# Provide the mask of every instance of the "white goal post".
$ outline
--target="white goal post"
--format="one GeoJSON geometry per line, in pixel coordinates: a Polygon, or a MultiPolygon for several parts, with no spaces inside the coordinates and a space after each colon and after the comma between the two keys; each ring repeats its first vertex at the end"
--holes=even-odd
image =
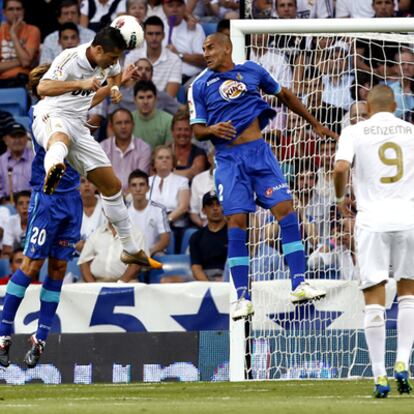
{"type": "Polygon", "coordinates": [[[263,33],[276,34],[307,33],[311,34],[334,33],[340,33],[393,32],[399,33],[406,32],[414,32],[414,18],[387,18],[350,19],[284,19],[230,20],[230,35],[233,45],[233,61],[237,63],[243,62],[246,58],[246,35],[263,33]]]}
{"type": "MultiPolygon", "coordinates": [[[[335,261],[335,277],[329,277],[331,269],[322,272],[314,271],[312,283],[327,289],[327,298],[317,303],[295,307],[288,300],[290,288],[287,269],[277,247],[280,238],[277,225],[264,210],[251,214],[249,227],[250,277],[255,314],[251,322],[230,322],[230,380],[263,379],[344,378],[358,376],[370,376],[371,372],[362,328],[363,302],[355,271],[348,279],[345,261],[335,261]],[[326,280],[317,279],[323,273],[326,280]]],[[[331,123],[340,129],[350,122],[350,108],[354,102],[360,103],[357,72],[362,72],[374,82],[400,82],[403,90],[401,116],[414,122],[414,69],[410,78],[413,86],[411,92],[404,89],[406,63],[414,66],[414,19],[410,18],[373,18],[369,19],[305,19],[231,20],[230,34],[233,45],[233,61],[240,64],[248,58],[271,66],[280,75],[280,65],[285,65],[292,73],[281,82],[282,86],[292,86],[304,103],[325,116],[327,112],[322,90],[318,91],[318,100],[313,95],[312,88],[326,88],[323,78],[334,68],[338,79],[348,79],[355,96],[349,96],[349,105],[329,113],[331,123]],[[394,68],[391,76],[386,69],[381,78],[377,62],[368,61],[356,50],[361,50],[361,41],[366,50],[383,47],[386,64],[394,68]],[[263,47],[271,52],[263,61],[264,54],[247,41],[247,36],[265,34],[273,38],[263,47]],[[297,44],[318,44],[319,50],[297,47],[294,54],[286,54],[287,50],[273,44],[291,45],[294,38],[297,44]],[[395,61],[388,56],[398,56],[385,52],[391,42],[401,59],[403,49],[413,57],[410,61],[395,61]],[[335,67],[335,48],[341,48],[342,68],[335,67]],[[303,70],[298,77],[295,71],[299,65],[315,66],[312,71],[303,70]],[[317,73],[318,81],[313,83],[309,73],[317,73]],[[363,69],[356,64],[358,58],[366,63],[363,69]],[[406,93],[413,105],[407,107],[406,93]],[[326,38],[330,39],[326,44],[319,41],[326,38]],[[276,42],[285,37],[285,43],[276,42]],[[307,78],[302,80],[303,73],[307,73],[307,78]]],[[[309,249],[307,255],[309,269],[311,256],[315,267],[325,253],[320,246],[331,245],[337,248],[337,241],[348,236],[348,255],[355,266],[352,242],[353,222],[342,220],[335,206],[329,205],[332,194],[327,170],[322,172],[327,155],[323,142],[314,136],[313,156],[303,149],[304,141],[298,135],[311,136],[312,132],[297,118],[290,128],[287,114],[281,124],[274,125],[265,137],[276,153],[295,197],[295,205],[300,205],[302,187],[298,183],[305,165],[314,164],[314,157],[318,159],[313,175],[314,185],[326,197],[317,199],[312,211],[325,210],[325,216],[315,225],[318,230],[316,236],[304,227],[307,215],[303,213],[302,233],[309,249]],[[280,160],[280,144],[283,140],[283,128],[290,131],[289,147],[284,153],[284,160],[280,160]],[[335,218],[333,227],[329,213],[335,218]],[[316,262],[314,252],[320,253],[316,262]],[[310,249],[312,238],[316,240],[310,249]]],[[[387,284],[387,300],[388,336],[386,362],[390,371],[394,363],[396,339],[395,324],[396,315],[395,294],[395,282],[387,284]]],[[[330,95],[336,103],[328,106],[341,106],[341,98],[336,91],[330,95]]],[[[369,89],[373,83],[368,83],[364,87],[369,89]]],[[[286,112],[286,108],[279,108],[279,112],[286,112]]],[[[311,195],[312,188],[304,189],[311,195]]],[[[311,203],[312,198],[308,195],[307,202],[311,203]]]]}

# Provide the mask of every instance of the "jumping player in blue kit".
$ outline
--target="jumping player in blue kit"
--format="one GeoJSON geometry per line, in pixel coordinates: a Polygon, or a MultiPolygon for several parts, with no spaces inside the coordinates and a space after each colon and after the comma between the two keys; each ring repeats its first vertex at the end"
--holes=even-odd
{"type": "MultiPolygon", "coordinates": [[[[37,279],[41,268],[46,258],[49,258],[48,265],[48,275],[44,280],[40,294],[40,313],[37,332],[31,336],[31,347],[23,360],[30,369],[37,364],[45,345],[59,301],[62,283],[66,271],[67,263],[72,257],[75,249],[75,245],[80,239],[80,231],[83,209],[79,191],[80,179],[79,174],[67,164],[65,173],[52,196],[45,194],[43,190],[45,175],[44,162],[45,150],[33,139],[35,156],[32,165],[31,186],[33,190],[30,203],[28,224],[24,249],[24,258],[20,269],[15,272],[8,283],[4,303],[2,317],[0,324],[0,365],[6,368],[9,364],[9,352],[11,341],[12,326],[19,306],[32,279],[37,279]]],[[[48,66],[42,65],[32,71],[30,77],[32,88],[36,92],[36,85],[48,66]]],[[[33,108],[29,114],[32,118],[33,108]]]]}
{"type": "Polygon", "coordinates": [[[215,184],[224,212],[228,219],[228,260],[233,282],[237,291],[238,300],[232,304],[231,315],[234,320],[245,318],[254,313],[248,289],[248,278],[249,258],[246,243],[247,214],[256,210],[256,204],[271,210],[280,225],[283,252],[290,270],[292,287],[291,298],[293,304],[321,298],[326,295],[326,291],[310,286],[304,279],[306,261],[297,218],[288,186],[277,161],[268,144],[263,140],[261,131],[276,113],[260,95],[260,90],[270,95],[276,95],[280,101],[311,124],[315,133],[321,136],[327,135],[336,138],[336,134],[325,127],[313,117],[291,91],[281,86],[263,67],[250,60],[237,66],[232,60],[232,44],[229,37],[219,32],[206,37],[203,48],[207,68],[194,81],[189,90],[188,101],[194,133],[198,140],[211,140],[216,150],[215,184]]]}

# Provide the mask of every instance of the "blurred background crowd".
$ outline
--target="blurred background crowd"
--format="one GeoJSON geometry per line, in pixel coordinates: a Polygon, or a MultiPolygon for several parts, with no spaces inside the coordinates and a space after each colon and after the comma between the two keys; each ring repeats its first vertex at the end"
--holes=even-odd
{"type": "MultiPolygon", "coordinates": [[[[107,101],[90,110],[87,123],[93,137],[101,143],[122,183],[132,223],[144,233],[149,252],[170,265],[168,272],[152,271],[124,265],[119,259],[121,244],[114,230],[106,221],[95,187],[83,177],[80,188],[83,201],[83,219],[80,239],[76,246],[77,253],[69,267],[67,281],[102,282],[184,282],[192,280],[228,281],[226,268],[227,246],[227,226],[213,184],[214,150],[209,143],[196,142],[193,137],[186,100],[186,92],[193,79],[205,68],[202,47],[206,36],[217,31],[229,34],[230,20],[239,18],[239,0],[0,0],[0,237],[0,284],[21,262],[27,224],[32,158],[29,108],[35,101],[29,83],[29,72],[38,65],[49,65],[61,51],[92,40],[96,32],[121,14],[134,15],[143,25],[145,40],[142,47],[125,53],[123,58],[122,101],[115,105],[107,101]]],[[[249,58],[260,63],[284,86],[291,88],[318,119],[339,134],[344,127],[367,117],[365,99],[370,88],[383,81],[393,88],[398,105],[396,116],[413,122],[414,98],[413,94],[414,56],[413,44],[392,40],[332,36],[280,35],[259,34],[250,36],[249,58]]],[[[348,190],[347,201],[340,211],[336,208],[332,180],[332,173],[336,142],[316,137],[302,120],[279,105],[275,98],[266,97],[279,114],[265,131],[265,137],[273,147],[292,189],[303,232],[311,277],[356,279],[353,232],[356,209],[352,191],[348,190]]],[[[414,13],[414,0],[254,0],[243,5],[244,14],[251,18],[282,19],[411,17],[414,13]]],[[[257,280],[288,277],[278,242],[278,225],[261,209],[252,217],[250,230],[252,270],[257,280]]]]}

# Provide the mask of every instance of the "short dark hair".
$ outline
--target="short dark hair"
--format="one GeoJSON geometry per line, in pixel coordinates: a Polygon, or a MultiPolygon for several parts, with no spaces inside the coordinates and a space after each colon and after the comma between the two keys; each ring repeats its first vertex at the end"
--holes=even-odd
{"type": "Polygon", "coordinates": [[[155,96],[157,96],[157,92],[155,84],[152,81],[148,80],[139,80],[141,81],[137,81],[134,86],[134,95],[136,98],[137,93],[141,91],[151,91],[153,92],[155,96]]]}
{"type": "Polygon", "coordinates": [[[61,39],[62,33],[63,31],[67,30],[71,30],[75,31],[78,35],[79,37],[79,30],[77,26],[77,25],[72,22],[68,22],[59,26],[58,32],[59,34],[59,39],[61,39]]]}
{"type": "Polygon", "coordinates": [[[128,179],[128,184],[135,178],[143,178],[148,186],[149,184],[149,178],[148,174],[143,171],[139,169],[135,169],[137,170],[132,171],[129,176],[128,179]]]}
{"type": "Polygon", "coordinates": [[[60,17],[62,12],[62,9],[65,8],[69,7],[76,6],[79,15],[80,13],[79,4],[77,0],[63,0],[58,4],[57,11],[57,17],[60,17]]]}
{"type": "Polygon", "coordinates": [[[223,32],[225,30],[230,30],[230,20],[228,19],[223,19],[219,21],[217,25],[217,32],[223,32]]]}
{"type": "Polygon", "coordinates": [[[17,248],[15,249],[14,249],[9,259],[9,262],[11,265],[15,257],[18,253],[23,253],[23,249],[21,248],[17,248]]]}
{"type": "Polygon", "coordinates": [[[149,17],[143,22],[144,31],[145,33],[146,28],[148,25],[155,26],[161,26],[162,28],[163,33],[165,28],[164,25],[164,24],[160,17],[154,15],[149,17]]]}
{"type": "MultiPolygon", "coordinates": [[[[278,3],[277,5],[278,1],[279,0],[275,0],[275,8],[279,7],[278,6],[278,3]]],[[[297,0],[294,0],[295,7],[297,8],[297,0]]]]}
{"type": "Polygon", "coordinates": [[[3,9],[5,10],[7,6],[7,5],[10,1],[14,1],[19,2],[22,6],[24,8],[23,0],[3,0],[3,9]]]}
{"type": "Polygon", "coordinates": [[[23,197],[28,197],[30,200],[31,195],[31,191],[29,190],[23,190],[21,191],[16,193],[14,197],[15,199],[15,203],[17,204],[20,198],[23,197]]]}
{"type": "Polygon", "coordinates": [[[134,121],[132,113],[126,108],[120,107],[113,111],[109,116],[110,123],[111,122],[113,122],[113,119],[115,115],[119,112],[123,112],[128,114],[130,117],[131,121],[134,121]]]}
{"type": "Polygon", "coordinates": [[[107,26],[100,30],[95,36],[92,42],[92,46],[101,46],[105,53],[113,51],[116,49],[121,50],[127,50],[127,44],[119,30],[113,27],[107,26]]]}

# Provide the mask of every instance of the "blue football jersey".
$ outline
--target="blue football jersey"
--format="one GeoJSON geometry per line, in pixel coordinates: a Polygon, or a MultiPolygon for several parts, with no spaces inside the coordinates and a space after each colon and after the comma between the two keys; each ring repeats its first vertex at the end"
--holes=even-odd
{"type": "MultiPolygon", "coordinates": [[[[32,139],[35,156],[32,163],[32,169],[30,183],[31,186],[34,191],[43,191],[43,188],[45,177],[44,163],[45,151],[37,142],[33,135],[33,131],[30,131],[32,135],[33,139],[32,139]]],[[[80,177],[77,171],[74,170],[69,164],[65,162],[67,168],[55,191],[58,194],[72,191],[80,187],[80,177]]],[[[33,119],[33,107],[30,108],[29,115],[32,122],[33,119]]]]}
{"type": "MultiPolygon", "coordinates": [[[[245,63],[237,65],[231,70],[226,72],[218,72],[206,69],[196,78],[189,89],[188,100],[190,112],[190,124],[202,123],[208,126],[222,122],[231,121],[237,132],[237,137],[258,117],[261,129],[265,128],[269,121],[277,114],[262,97],[260,91],[273,95],[278,94],[281,90],[281,85],[260,65],[252,61],[246,61],[245,63]]],[[[215,138],[211,140],[215,146],[230,142],[219,138],[215,138]]]]}

